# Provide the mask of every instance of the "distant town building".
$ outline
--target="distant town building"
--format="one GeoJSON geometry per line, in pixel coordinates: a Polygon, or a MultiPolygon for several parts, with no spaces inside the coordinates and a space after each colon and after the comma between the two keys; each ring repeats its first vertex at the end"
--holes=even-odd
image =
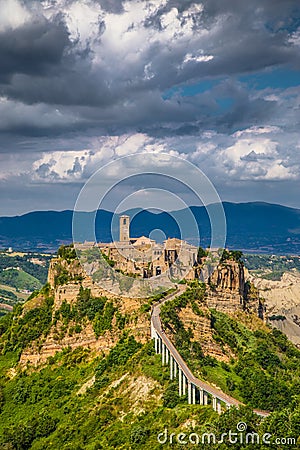
{"type": "Polygon", "coordinates": [[[142,236],[134,238],[130,236],[130,217],[127,215],[121,215],[119,219],[119,241],[108,243],[101,243],[97,244],[89,242],[74,245],[81,250],[86,250],[96,245],[107,258],[115,263],[114,268],[123,272],[142,277],[147,278],[158,276],[168,271],[173,278],[195,278],[195,272],[193,268],[197,263],[198,248],[182,240],[175,238],[169,238],[161,244],[145,236],[142,236]]]}

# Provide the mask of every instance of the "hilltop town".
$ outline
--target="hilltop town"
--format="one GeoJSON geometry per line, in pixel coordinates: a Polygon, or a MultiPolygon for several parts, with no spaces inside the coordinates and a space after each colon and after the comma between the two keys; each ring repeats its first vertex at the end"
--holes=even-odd
{"type": "Polygon", "coordinates": [[[155,277],[170,271],[171,276],[179,278],[193,279],[195,275],[191,269],[197,265],[198,261],[198,248],[182,240],[175,238],[169,238],[162,243],[157,243],[156,241],[145,236],[135,237],[130,237],[130,217],[126,215],[121,215],[119,219],[119,240],[109,243],[94,243],[86,242],[82,244],[76,243],[75,248],[82,251],[90,249],[96,245],[108,259],[114,263],[114,268],[128,274],[144,278],[148,278],[155,277]]]}
{"type": "MultiPolygon", "coordinates": [[[[130,216],[120,216],[120,226],[119,241],[110,243],[77,243],[72,246],[61,247],[56,258],[51,259],[48,276],[48,285],[54,297],[54,317],[59,317],[59,310],[75,306],[82,291],[89,290],[88,298],[105,298],[126,317],[126,324],[136,338],[144,344],[150,337],[150,327],[148,314],[140,314],[141,311],[148,312],[156,295],[165,296],[164,291],[172,290],[179,283],[199,283],[205,285],[205,304],[208,312],[210,308],[233,314],[237,311],[247,311],[263,319],[264,308],[257,291],[252,291],[245,280],[243,263],[239,258],[241,252],[229,252],[225,250],[219,262],[205,280],[201,278],[208,252],[177,239],[168,238],[162,245],[144,236],[135,238],[130,237],[130,216]],[[147,281],[152,275],[155,281],[154,291],[143,291],[145,296],[134,285],[140,279],[147,281]],[[113,272],[112,278],[107,282],[107,272],[103,271],[100,263],[104,254],[104,262],[113,272]],[[166,283],[164,272],[172,272],[172,281],[169,287],[166,283]],[[119,273],[126,275],[126,283],[116,277],[119,273]],[[81,263],[87,259],[87,266],[81,263]]],[[[84,346],[106,352],[116,343],[121,332],[114,327],[97,336],[92,323],[76,332],[72,331],[77,324],[70,320],[67,327],[59,319],[38,348],[34,343],[22,353],[21,362],[38,364],[67,346],[75,347],[84,346]]],[[[203,316],[197,337],[203,333],[205,351],[215,357],[225,358],[222,351],[213,341],[208,331],[210,327],[208,320],[203,316]]],[[[32,308],[41,301],[41,296],[36,296],[23,305],[26,310],[32,308]]],[[[112,314],[111,323],[116,324],[116,317],[112,314]]]]}

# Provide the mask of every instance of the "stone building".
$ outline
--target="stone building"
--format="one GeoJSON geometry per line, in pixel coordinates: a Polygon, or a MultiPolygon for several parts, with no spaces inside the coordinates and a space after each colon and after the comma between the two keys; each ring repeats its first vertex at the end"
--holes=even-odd
{"type": "Polygon", "coordinates": [[[124,242],[128,243],[129,241],[129,231],[130,221],[130,217],[126,215],[122,215],[119,219],[119,238],[120,242],[124,242]]]}
{"type": "MultiPolygon", "coordinates": [[[[108,243],[98,243],[97,245],[101,252],[106,255],[108,259],[114,262],[114,268],[123,272],[144,278],[148,278],[158,276],[169,271],[170,276],[174,278],[180,278],[185,277],[190,278],[194,278],[194,273],[190,273],[192,268],[197,262],[197,256],[198,248],[182,240],[175,238],[169,238],[161,244],[145,236],[135,237],[130,237],[130,217],[126,215],[121,215],[119,219],[119,241],[108,243]]],[[[87,249],[89,242],[82,244],[76,244],[76,247],[83,250],[87,249]]]]}

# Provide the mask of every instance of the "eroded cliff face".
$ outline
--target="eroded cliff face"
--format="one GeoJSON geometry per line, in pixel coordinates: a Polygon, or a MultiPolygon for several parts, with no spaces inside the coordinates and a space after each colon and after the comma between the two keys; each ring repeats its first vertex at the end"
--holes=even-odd
{"type": "MultiPolygon", "coordinates": [[[[224,313],[245,324],[248,328],[258,329],[266,327],[263,318],[264,305],[262,305],[258,290],[253,286],[245,281],[245,272],[243,264],[236,261],[228,260],[219,264],[206,283],[205,296],[201,300],[197,301],[197,305],[201,312],[200,316],[189,304],[178,311],[178,316],[186,331],[191,329],[192,333],[191,342],[198,342],[201,346],[204,355],[213,357],[220,361],[229,362],[229,360],[235,356],[229,346],[222,344],[215,339],[215,332],[212,323],[211,308],[224,313]]],[[[171,325],[166,331],[170,339],[175,343],[175,332],[171,325]]]]}
{"type": "MultiPolygon", "coordinates": [[[[48,357],[53,356],[64,348],[69,347],[75,348],[80,346],[89,348],[98,353],[108,353],[111,348],[116,345],[122,333],[127,330],[134,335],[137,341],[144,343],[150,339],[150,317],[149,312],[143,313],[139,311],[145,300],[141,299],[118,297],[113,295],[94,283],[92,279],[84,274],[78,261],[74,260],[69,263],[61,258],[54,258],[50,264],[48,276],[48,282],[51,287],[51,292],[54,297],[53,314],[53,323],[49,334],[44,338],[39,340],[23,351],[20,361],[23,364],[30,363],[34,365],[40,364],[46,361],[48,357]],[[74,331],[75,323],[71,320],[67,326],[60,320],[55,320],[55,314],[61,307],[65,303],[72,305],[76,305],[81,285],[83,289],[90,289],[92,297],[106,297],[113,305],[116,312],[126,318],[126,323],[124,328],[120,329],[117,324],[116,313],[111,321],[111,329],[105,331],[104,333],[97,337],[95,333],[91,322],[86,320],[80,331],[74,331]],[[64,274],[66,282],[62,284],[59,284],[63,278],[64,274]]],[[[24,305],[25,309],[37,307],[41,301],[40,295],[24,305]]]]}
{"type": "Polygon", "coordinates": [[[300,274],[296,271],[291,272],[285,272],[279,281],[274,281],[247,274],[247,278],[253,283],[260,293],[261,296],[265,298],[267,310],[269,315],[274,314],[282,314],[282,312],[298,306],[300,306],[300,274]]]}
{"type": "Polygon", "coordinates": [[[213,308],[225,312],[233,312],[236,310],[244,309],[246,304],[245,301],[245,288],[244,269],[241,263],[234,261],[227,261],[218,265],[215,271],[211,275],[208,280],[207,287],[207,304],[209,308],[213,308]]]}
{"type": "MultiPolygon", "coordinates": [[[[52,323],[50,331],[47,336],[35,342],[28,348],[23,351],[21,358],[22,365],[28,362],[35,365],[45,362],[48,357],[69,346],[75,348],[80,346],[87,347],[98,353],[107,353],[117,342],[123,332],[127,330],[134,335],[137,340],[143,343],[150,339],[150,312],[142,313],[141,307],[147,300],[139,298],[118,297],[103,289],[84,273],[77,259],[67,261],[62,258],[54,258],[50,264],[48,279],[54,299],[52,323]],[[89,289],[93,297],[106,297],[113,305],[118,314],[126,318],[126,323],[123,329],[119,329],[115,313],[110,328],[97,337],[91,321],[86,320],[83,326],[76,330],[76,323],[71,320],[67,325],[61,318],[57,319],[57,313],[65,303],[76,306],[81,285],[85,289],[89,289]]],[[[194,334],[194,339],[200,342],[205,353],[225,361],[231,356],[229,349],[223,349],[214,340],[211,328],[209,307],[228,313],[234,313],[246,309],[252,309],[256,314],[258,309],[258,299],[252,292],[252,297],[247,294],[247,286],[245,281],[243,264],[233,261],[226,261],[218,266],[211,276],[206,284],[206,292],[204,310],[205,314],[201,317],[195,315],[191,309],[187,308],[180,312],[180,317],[187,328],[191,327],[194,334]]],[[[24,309],[33,308],[39,305],[41,301],[41,295],[24,304],[24,309]]]]}
{"type": "Polygon", "coordinates": [[[256,288],[258,292],[264,299],[265,316],[271,326],[275,326],[285,333],[292,342],[300,348],[300,275],[298,271],[285,272],[279,281],[273,281],[258,277],[247,273],[247,277],[253,284],[256,288]]]}
{"type": "MultiPolygon", "coordinates": [[[[220,345],[214,338],[214,333],[211,324],[211,314],[209,308],[202,304],[200,309],[204,314],[200,317],[194,312],[190,306],[179,312],[178,316],[184,325],[185,329],[189,329],[192,330],[193,336],[191,341],[200,343],[204,355],[213,357],[220,361],[229,362],[230,358],[235,356],[227,345],[220,345]]],[[[172,341],[173,339],[171,334],[167,333],[172,341]]]]}

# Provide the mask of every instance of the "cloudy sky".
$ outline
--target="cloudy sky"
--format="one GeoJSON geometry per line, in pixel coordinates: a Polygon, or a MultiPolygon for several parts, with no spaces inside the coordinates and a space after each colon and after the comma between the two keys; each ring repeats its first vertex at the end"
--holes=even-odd
{"type": "Polygon", "coordinates": [[[205,0],[201,1],[179,0],[52,0],[42,1],[0,0],[0,161],[1,215],[12,215],[38,209],[72,209],[82,186],[97,169],[117,157],[143,151],[178,155],[195,164],[211,179],[224,201],[265,201],[300,207],[299,181],[300,175],[300,0],[205,0]]]}

